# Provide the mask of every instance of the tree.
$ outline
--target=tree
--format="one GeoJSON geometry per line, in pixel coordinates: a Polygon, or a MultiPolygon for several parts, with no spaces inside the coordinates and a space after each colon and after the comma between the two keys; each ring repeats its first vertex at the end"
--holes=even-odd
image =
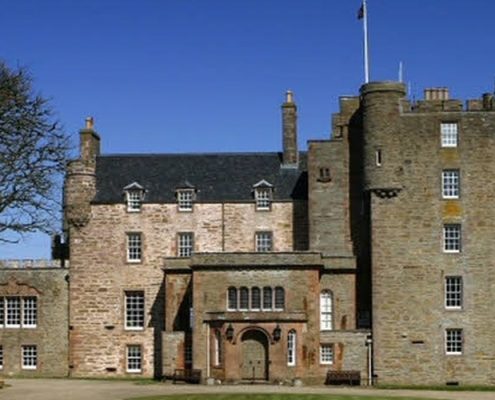
{"type": "Polygon", "coordinates": [[[0,242],[16,242],[25,233],[39,231],[51,233],[59,220],[62,176],[68,156],[69,142],[54,114],[48,100],[33,91],[31,76],[25,68],[10,69],[5,62],[0,60],[0,242]]]}

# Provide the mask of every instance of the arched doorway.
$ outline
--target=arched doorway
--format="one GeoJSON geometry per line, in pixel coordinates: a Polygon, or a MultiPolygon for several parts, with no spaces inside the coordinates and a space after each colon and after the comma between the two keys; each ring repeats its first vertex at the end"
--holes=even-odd
{"type": "Polygon", "coordinates": [[[243,334],[241,339],[242,345],[242,362],[241,369],[242,379],[251,380],[268,380],[268,338],[264,333],[258,330],[253,329],[247,331],[243,334]]]}

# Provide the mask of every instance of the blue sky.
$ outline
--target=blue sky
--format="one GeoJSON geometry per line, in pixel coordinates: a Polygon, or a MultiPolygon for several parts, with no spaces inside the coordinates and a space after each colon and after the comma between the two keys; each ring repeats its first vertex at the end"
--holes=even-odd
{"type": "MultiPolygon", "coordinates": [[[[96,127],[102,138],[102,150],[106,153],[130,153],[278,151],[281,147],[280,104],[287,89],[294,90],[299,114],[299,144],[303,149],[307,140],[329,138],[331,113],[337,112],[338,96],[357,93],[363,81],[362,43],[362,23],[356,19],[361,0],[83,0],[3,0],[0,18],[0,56],[12,66],[27,66],[34,76],[36,89],[51,100],[59,118],[77,146],[77,133],[88,115],[94,116],[96,127]]],[[[368,0],[371,73],[371,80],[397,80],[400,60],[404,66],[404,80],[410,84],[412,97],[421,98],[423,88],[431,86],[449,86],[452,96],[463,99],[479,97],[483,92],[493,91],[495,82],[495,42],[493,38],[495,3],[491,0],[368,0]]],[[[49,237],[34,235],[14,246],[0,245],[0,258],[32,258],[49,257],[49,237]]]]}

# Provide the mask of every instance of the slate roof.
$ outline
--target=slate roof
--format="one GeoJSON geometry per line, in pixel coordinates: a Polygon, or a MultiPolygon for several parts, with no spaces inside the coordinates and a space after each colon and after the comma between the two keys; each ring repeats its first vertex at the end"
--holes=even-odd
{"type": "Polygon", "coordinates": [[[281,168],[281,153],[224,153],[202,154],[158,154],[136,155],[102,155],[97,158],[96,167],[96,195],[92,203],[124,203],[124,193],[123,188],[135,181],[146,190],[144,203],[171,203],[176,202],[175,192],[178,187],[184,187],[184,181],[196,188],[198,202],[253,201],[253,185],[264,179],[274,186],[273,199],[286,201],[307,198],[307,170],[306,153],[301,151],[299,168],[281,168]]]}

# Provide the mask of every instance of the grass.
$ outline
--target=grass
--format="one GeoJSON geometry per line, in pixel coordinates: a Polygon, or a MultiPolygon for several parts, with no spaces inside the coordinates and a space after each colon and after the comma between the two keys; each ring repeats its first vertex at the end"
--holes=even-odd
{"type": "Polygon", "coordinates": [[[340,395],[308,394],[288,394],[284,393],[274,394],[193,394],[167,395],[140,397],[129,399],[126,400],[285,400],[289,399],[296,400],[385,400],[389,399],[402,400],[426,400],[409,397],[393,397],[373,396],[340,395]]]}
{"type": "Polygon", "coordinates": [[[444,385],[440,386],[432,385],[379,385],[374,386],[379,389],[398,390],[420,390],[443,391],[472,391],[495,392],[495,386],[482,386],[470,385],[450,386],[444,385]]]}

